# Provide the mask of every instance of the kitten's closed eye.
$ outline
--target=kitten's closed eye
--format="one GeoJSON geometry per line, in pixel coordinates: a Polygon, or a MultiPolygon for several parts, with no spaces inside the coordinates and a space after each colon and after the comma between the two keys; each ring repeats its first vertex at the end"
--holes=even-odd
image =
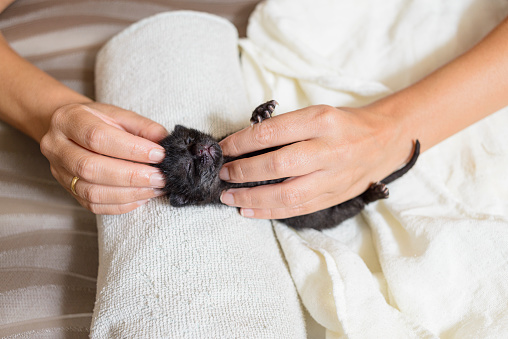
{"type": "Polygon", "coordinates": [[[220,181],[218,174],[223,162],[222,152],[216,140],[211,136],[196,130],[177,125],[172,133],[160,142],[166,152],[166,157],[161,163],[156,165],[161,171],[165,175],[166,183],[164,190],[170,196],[170,200],[177,206],[182,206],[188,204],[208,203],[215,199],[217,195],[220,195],[220,181]]]}
{"type": "Polygon", "coordinates": [[[195,171],[194,162],[191,160],[187,162],[187,163],[185,166],[185,171],[187,178],[188,179],[190,183],[194,183],[194,178],[196,175],[195,171]]]}

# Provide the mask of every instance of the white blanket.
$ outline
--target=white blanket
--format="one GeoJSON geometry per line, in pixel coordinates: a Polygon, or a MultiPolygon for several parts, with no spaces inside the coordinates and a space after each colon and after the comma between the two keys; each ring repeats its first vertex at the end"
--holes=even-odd
{"type": "MultiPolygon", "coordinates": [[[[372,204],[359,216],[332,230],[321,232],[312,230],[297,232],[281,224],[276,224],[276,231],[302,301],[316,321],[326,328],[328,338],[501,338],[508,333],[508,153],[508,113],[505,109],[474,125],[424,153],[410,173],[390,185],[390,199],[372,204]]],[[[365,104],[414,82],[472,46],[508,14],[508,2],[492,0],[394,0],[382,1],[368,0],[346,1],[322,0],[270,0],[258,6],[250,21],[247,38],[241,42],[244,73],[252,106],[265,99],[274,98],[281,103],[279,113],[312,104],[324,103],[336,106],[365,104]]]]}
{"type": "MultiPolygon", "coordinates": [[[[167,198],[156,199],[130,213],[116,216],[98,216],[98,227],[100,263],[97,281],[97,296],[91,330],[91,338],[305,338],[305,327],[301,305],[269,221],[242,218],[235,209],[224,206],[191,206],[184,208],[171,207],[167,198]]],[[[239,66],[237,32],[231,23],[212,15],[184,11],[159,14],[136,23],[112,39],[99,53],[96,66],[97,82],[97,97],[102,101],[131,109],[161,123],[170,130],[178,123],[220,136],[248,125],[249,109],[239,66]]]]}

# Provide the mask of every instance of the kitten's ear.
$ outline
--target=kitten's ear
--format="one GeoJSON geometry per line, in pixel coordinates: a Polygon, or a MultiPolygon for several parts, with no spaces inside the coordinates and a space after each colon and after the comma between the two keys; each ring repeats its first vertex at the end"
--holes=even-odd
{"type": "Polygon", "coordinates": [[[170,204],[175,207],[179,207],[187,205],[190,202],[184,196],[173,194],[171,194],[170,197],[170,204]]]}
{"type": "Polygon", "coordinates": [[[187,129],[187,128],[181,125],[177,125],[174,127],[174,131],[177,132],[182,131],[187,129]]]}

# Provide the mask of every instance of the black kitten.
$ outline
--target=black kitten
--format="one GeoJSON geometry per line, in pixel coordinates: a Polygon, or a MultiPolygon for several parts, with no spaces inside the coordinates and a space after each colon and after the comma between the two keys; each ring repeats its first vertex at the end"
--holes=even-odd
{"type": "MultiPolygon", "coordinates": [[[[171,205],[175,206],[194,205],[214,203],[220,203],[221,192],[229,188],[248,187],[281,182],[287,178],[259,182],[243,183],[230,183],[220,180],[219,172],[223,164],[227,162],[276,150],[281,147],[262,150],[235,158],[229,157],[223,157],[222,151],[217,140],[203,132],[177,125],[172,133],[160,142],[166,152],[166,157],[161,163],[156,165],[162,172],[167,180],[164,190],[169,197],[171,205]]],[[[419,155],[420,146],[418,140],[416,140],[413,156],[405,166],[381,181],[373,184],[362,194],[341,204],[310,214],[279,220],[297,229],[305,228],[324,229],[333,227],[345,220],[356,215],[369,203],[381,199],[388,198],[389,193],[386,185],[406,173],[415,163],[419,155]]],[[[257,107],[252,114],[251,124],[260,123],[264,120],[270,118],[275,108],[276,101],[272,100],[257,107]]]]}

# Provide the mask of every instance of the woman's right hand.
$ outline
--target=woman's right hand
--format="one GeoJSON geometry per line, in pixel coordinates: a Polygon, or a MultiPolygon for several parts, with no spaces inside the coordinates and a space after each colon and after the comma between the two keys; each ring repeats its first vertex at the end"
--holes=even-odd
{"type": "Polygon", "coordinates": [[[142,205],[152,198],[162,194],[160,188],[164,187],[164,178],[157,168],[147,165],[160,162],[164,156],[164,149],[156,143],[167,135],[166,129],[158,123],[130,111],[106,104],[92,102],[83,104],[70,104],[62,106],[54,112],[49,129],[40,142],[42,152],[50,162],[52,174],[62,186],[74,196],[80,204],[95,214],[120,214],[128,212],[142,205]],[[75,184],[75,195],[71,190],[71,183],[74,177],[80,178],[75,184]]]}

